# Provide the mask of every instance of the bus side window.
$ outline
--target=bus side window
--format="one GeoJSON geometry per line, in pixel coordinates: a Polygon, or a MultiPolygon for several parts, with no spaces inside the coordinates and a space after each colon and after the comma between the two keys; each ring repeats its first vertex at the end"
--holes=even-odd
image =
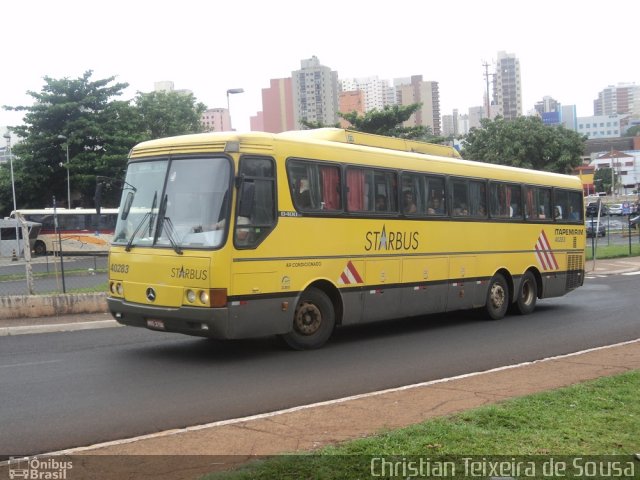
{"type": "Polygon", "coordinates": [[[462,180],[455,180],[451,182],[451,186],[452,184],[453,208],[452,212],[453,216],[469,216],[469,204],[467,182],[462,180]]]}
{"type": "Polygon", "coordinates": [[[484,182],[478,181],[470,181],[469,185],[470,191],[470,215],[477,217],[483,217],[483,218],[487,216],[486,203],[486,186],[484,182]]]}
{"type": "Polygon", "coordinates": [[[340,169],[334,165],[323,165],[316,162],[301,160],[290,160],[287,165],[287,170],[294,208],[300,211],[337,211],[342,209],[341,200],[340,169]]]}
{"type": "Polygon", "coordinates": [[[444,179],[440,178],[428,177],[426,179],[427,187],[427,191],[426,195],[427,199],[427,215],[446,215],[447,211],[445,198],[446,199],[444,179]]]}

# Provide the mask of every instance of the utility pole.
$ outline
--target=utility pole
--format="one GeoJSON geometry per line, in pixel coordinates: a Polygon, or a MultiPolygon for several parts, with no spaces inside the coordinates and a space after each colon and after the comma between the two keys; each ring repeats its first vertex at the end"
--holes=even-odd
{"type": "Polygon", "coordinates": [[[485,61],[482,65],[485,67],[485,73],[484,73],[486,84],[486,91],[487,113],[487,118],[489,119],[491,118],[490,107],[491,103],[489,95],[489,76],[494,75],[496,74],[490,74],[488,69],[490,65],[485,61]]]}

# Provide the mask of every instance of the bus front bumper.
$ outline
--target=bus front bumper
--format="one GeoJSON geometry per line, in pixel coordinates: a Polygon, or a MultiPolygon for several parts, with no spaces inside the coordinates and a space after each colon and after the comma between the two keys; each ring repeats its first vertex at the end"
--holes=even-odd
{"type": "Polygon", "coordinates": [[[196,336],[216,338],[234,338],[229,325],[229,316],[227,308],[197,308],[184,306],[176,308],[159,307],[127,302],[123,299],[107,297],[107,302],[110,313],[122,325],[147,328],[152,330],[186,334],[196,336]]]}
{"type": "Polygon", "coordinates": [[[273,301],[273,305],[256,302],[254,306],[243,307],[203,308],[182,306],[177,308],[161,307],[128,302],[121,298],[107,297],[107,305],[112,316],[122,325],[145,328],[152,330],[220,339],[235,339],[248,338],[287,333],[291,328],[291,314],[280,309],[280,303],[273,301]]]}

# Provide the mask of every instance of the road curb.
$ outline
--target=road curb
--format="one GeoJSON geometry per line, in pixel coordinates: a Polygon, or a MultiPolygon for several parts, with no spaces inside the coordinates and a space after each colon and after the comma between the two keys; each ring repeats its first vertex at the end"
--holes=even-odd
{"type": "Polygon", "coordinates": [[[85,313],[107,313],[106,293],[101,292],[99,293],[77,293],[46,295],[30,295],[8,296],[0,296],[0,319],[3,320],[15,318],[28,318],[53,317],[61,315],[85,313]]]}

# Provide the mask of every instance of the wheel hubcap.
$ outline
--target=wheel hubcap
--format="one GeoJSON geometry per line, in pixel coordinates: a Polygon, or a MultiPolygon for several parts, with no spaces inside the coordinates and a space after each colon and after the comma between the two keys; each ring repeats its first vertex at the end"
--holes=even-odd
{"type": "Polygon", "coordinates": [[[312,335],[319,329],[322,323],[322,315],[317,306],[310,303],[302,303],[299,307],[295,319],[295,327],[297,331],[304,335],[312,335]]]}
{"type": "Polygon", "coordinates": [[[493,284],[491,290],[490,298],[492,306],[497,310],[501,309],[505,302],[505,292],[502,286],[498,284],[493,284]]]}

